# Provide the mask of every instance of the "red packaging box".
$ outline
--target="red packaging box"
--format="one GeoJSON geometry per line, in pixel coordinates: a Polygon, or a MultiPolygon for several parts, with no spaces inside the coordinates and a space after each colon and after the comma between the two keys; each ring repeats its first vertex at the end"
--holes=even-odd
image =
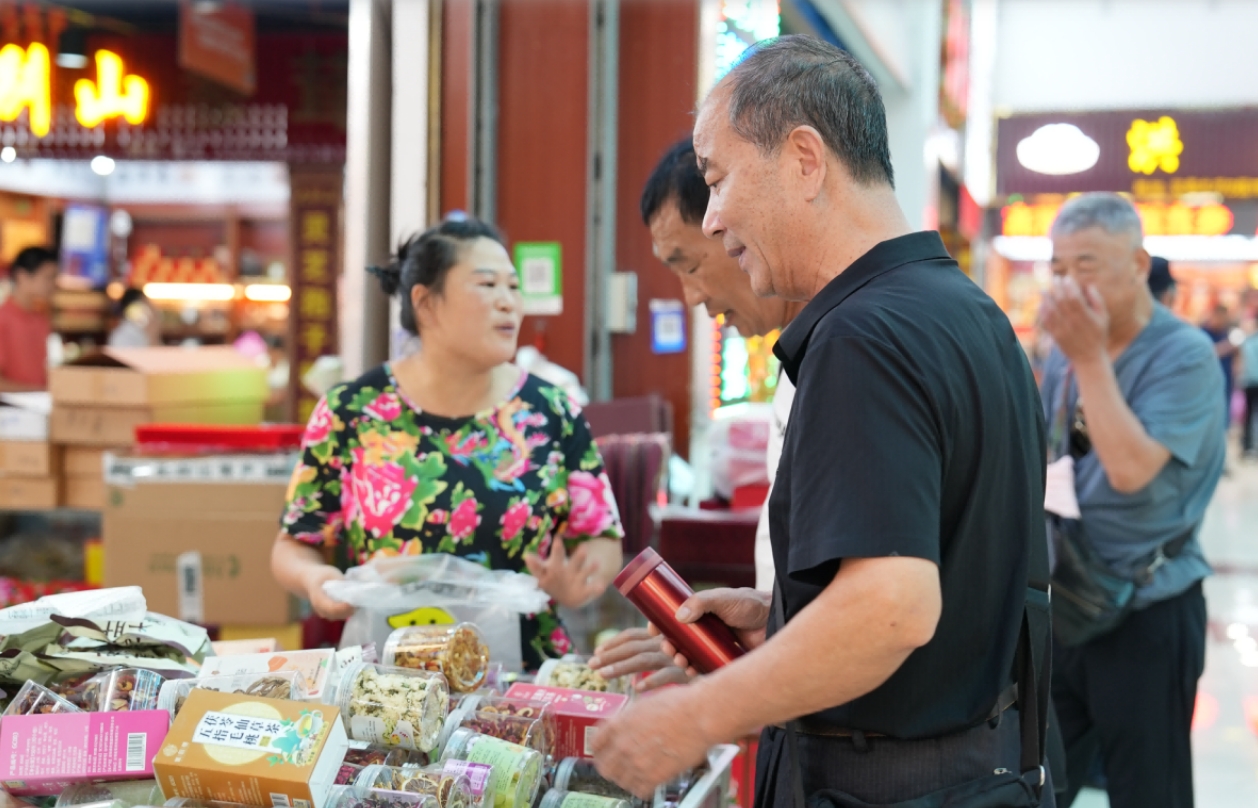
{"type": "Polygon", "coordinates": [[[591,747],[597,724],[619,712],[627,702],[627,697],[620,694],[586,691],[517,683],[507,691],[506,696],[548,703],[554,715],[557,735],[555,747],[556,760],[568,757],[589,758],[593,756],[591,747]]]}
{"type": "Polygon", "coordinates": [[[0,724],[0,780],[7,791],[16,796],[56,796],[74,783],[153,779],[153,760],[166,737],[170,723],[169,713],[164,710],[94,713],[69,713],[6,716],[0,724]]]}

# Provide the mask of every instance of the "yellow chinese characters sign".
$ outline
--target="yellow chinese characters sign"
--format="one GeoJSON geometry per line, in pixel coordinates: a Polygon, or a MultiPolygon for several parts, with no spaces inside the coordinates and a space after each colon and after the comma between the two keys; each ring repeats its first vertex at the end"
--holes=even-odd
{"type": "MultiPolygon", "coordinates": [[[[1137,202],[1136,206],[1142,220],[1145,235],[1182,235],[1211,236],[1228,234],[1233,228],[1234,216],[1231,209],[1221,204],[1210,204],[1191,206],[1181,203],[1137,202]]],[[[1061,206],[1060,201],[1029,203],[1016,201],[1002,209],[1002,236],[1047,236],[1061,206]]]]}
{"type": "Polygon", "coordinates": [[[295,406],[295,417],[301,421],[307,421],[317,401],[301,383],[301,378],[321,356],[337,354],[337,287],[340,226],[339,220],[342,177],[340,170],[313,166],[293,166],[290,172],[290,217],[294,259],[290,274],[292,292],[289,321],[290,366],[291,370],[290,387],[295,406]]]}
{"type": "MultiPolygon", "coordinates": [[[[29,127],[32,134],[42,139],[50,132],[52,101],[51,59],[47,47],[37,42],[24,49],[12,43],[0,48],[0,121],[12,122],[27,110],[29,127]]],[[[133,125],[142,123],[147,117],[149,104],[149,85],[142,77],[126,74],[122,58],[106,49],[95,52],[97,80],[79,79],[74,86],[76,118],[83,127],[94,128],[109,119],[122,117],[133,125]]]]}
{"type": "Polygon", "coordinates": [[[1156,121],[1134,120],[1126,135],[1127,142],[1130,150],[1128,165],[1132,172],[1150,175],[1160,168],[1165,174],[1172,174],[1179,170],[1180,156],[1184,148],[1175,119],[1168,116],[1162,116],[1156,121]]]}

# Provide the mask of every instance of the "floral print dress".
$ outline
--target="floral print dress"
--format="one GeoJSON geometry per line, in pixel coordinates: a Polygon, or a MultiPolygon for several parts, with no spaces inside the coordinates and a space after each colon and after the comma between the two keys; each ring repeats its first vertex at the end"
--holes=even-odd
{"type": "MultiPolygon", "coordinates": [[[[466,557],[492,569],[525,572],[524,552],[548,554],[553,537],[563,537],[570,552],[580,542],[596,538],[620,540],[624,535],[601,457],[579,408],[562,390],[526,373],[504,403],[472,417],[451,419],[422,412],[401,390],[386,364],[329,391],[314,409],[303,439],[302,456],[290,483],[281,527],[294,538],[318,547],[337,546],[346,564],[362,564],[375,557],[440,552],[466,557]]],[[[571,640],[552,606],[547,612],[520,618],[524,667],[535,670],[543,660],[570,651],[571,640]]]]}

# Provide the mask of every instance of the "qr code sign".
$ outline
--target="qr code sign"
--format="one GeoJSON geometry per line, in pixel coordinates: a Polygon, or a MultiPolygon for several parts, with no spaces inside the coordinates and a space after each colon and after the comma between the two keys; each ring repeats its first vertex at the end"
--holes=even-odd
{"type": "Polygon", "coordinates": [[[527,295],[547,295],[552,293],[554,288],[555,272],[554,262],[549,257],[534,257],[523,260],[521,268],[523,293],[527,295]]]}

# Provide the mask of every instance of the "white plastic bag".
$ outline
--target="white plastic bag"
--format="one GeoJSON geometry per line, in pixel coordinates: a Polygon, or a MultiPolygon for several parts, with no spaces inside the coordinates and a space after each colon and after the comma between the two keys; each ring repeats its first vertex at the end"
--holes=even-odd
{"type": "Polygon", "coordinates": [[[474,623],[485,635],[492,661],[502,664],[505,671],[519,671],[522,663],[519,615],[538,613],[546,608],[550,599],[530,574],[491,570],[465,559],[446,554],[427,554],[418,556],[379,558],[348,571],[344,579],[325,582],[324,589],[329,596],[358,608],[346,624],[341,641],[342,648],[373,643],[382,649],[391,631],[408,625],[474,623]]]}
{"type": "Polygon", "coordinates": [[[723,408],[711,425],[708,438],[711,449],[710,464],[713,488],[722,498],[731,499],[736,488],[752,485],[768,485],[767,457],[769,437],[773,417],[771,404],[747,403],[723,408]]]}

